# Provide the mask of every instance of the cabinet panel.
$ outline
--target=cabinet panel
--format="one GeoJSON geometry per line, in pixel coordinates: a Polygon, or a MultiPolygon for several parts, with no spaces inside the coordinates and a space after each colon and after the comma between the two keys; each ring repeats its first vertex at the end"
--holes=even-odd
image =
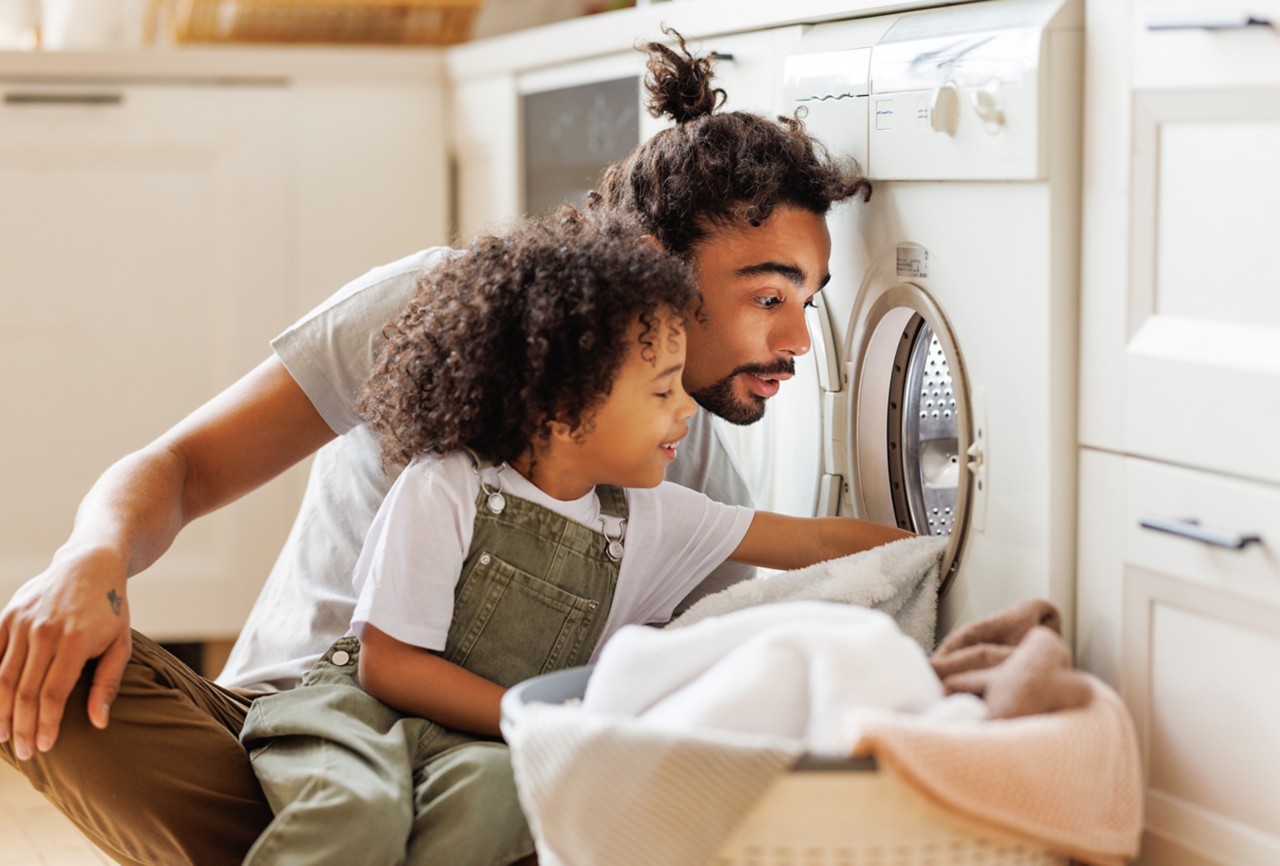
{"type": "Polygon", "coordinates": [[[1198,91],[1140,92],[1135,96],[1132,204],[1132,249],[1127,336],[1123,352],[1126,452],[1280,483],[1280,453],[1272,445],[1275,408],[1264,396],[1280,385],[1280,305],[1272,288],[1280,274],[1271,254],[1277,224],[1271,203],[1280,192],[1280,174],[1271,158],[1280,139],[1280,102],[1275,91],[1198,91]]]}
{"type": "Polygon", "coordinates": [[[1147,850],[1145,862],[1154,864],[1153,851],[1160,850],[1159,866],[1207,862],[1262,866],[1280,861],[1280,815],[1273,806],[1280,800],[1280,735],[1273,722],[1280,710],[1280,692],[1271,673],[1280,662],[1280,607],[1265,605],[1132,565],[1125,572],[1125,700],[1134,713],[1148,776],[1148,831],[1161,839],[1147,850]]]}
{"type": "MultiPolygon", "coordinates": [[[[6,312],[0,323],[0,399],[6,408],[5,448],[0,450],[0,471],[11,494],[0,501],[0,597],[43,568],[64,537],[80,496],[111,461],[140,446],[268,354],[267,341],[295,312],[292,248],[277,241],[281,227],[293,223],[289,104],[284,87],[51,86],[4,85],[6,100],[0,111],[0,284],[6,312]]],[[[241,505],[195,523],[156,567],[130,584],[133,624],[157,636],[235,633],[254,595],[257,577],[265,573],[288,528],[292,494],[277,487],[255,493],[241,505]]]]}
{"type": "Polygon", "coordinates": [[[1273,806],[1280,801],[1280,731],[1273,722],[1280,712],[1280,691],[1272,673],[1280,663],[1280,559],[1273,544],[1280,535],[1280,488],[1128,457],[1123,460],[1123,521],[1122,692],[1137,724],[1148,776],[1148,831],[1156,837],[1147,848],[1146,863],[1174,866],[1203,863],[1266,864],[1280,862],[1280,815],[1273,806]],[[1254,538],[1238,549],[1213,544],[1254,538]]]}

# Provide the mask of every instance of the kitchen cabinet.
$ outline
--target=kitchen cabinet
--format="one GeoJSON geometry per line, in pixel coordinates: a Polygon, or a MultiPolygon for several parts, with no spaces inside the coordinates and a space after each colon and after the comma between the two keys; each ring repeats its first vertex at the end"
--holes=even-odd
{"type": "MultiPolygon", "coordinates": [[[[1274,394],[1280,393],[1280,308],[1272,288],[1280,279],[1280,268],[1269,253],[1280,225],[1273,212],[1280,179],[1272,157],[1280,141],[1280,34],[1205,3],[1154,1],[1090,5],[1092,45],[1085,174],[1082,315],[1080,530],[1077,600],[1078,663],[1119,685],[1138,728],[1147,780],[1147,829],[1142,862],[1166,866],[1280,863],[1280,825],[1274,805],[1280,798],[1280,735],[1272,722],[1280,706],[1272,671],[1280,659],[1280,456],[1274,445],[1274,394]]],[[[1254,19],[1280,20],[1280,2],[1254,7],[1254,19]]]]}
{"type": "MultiPolygon", "coordinates": [[[[0,503],[0,596],[8,598],[21,582],[40,571],[67,533],[78,500],[109,462],[142,445],[269,355],[268,340],[306,310],[365,269],[427,245],[447,242],[447,186],[442,135],[443,87],[437,57],[376,66],[364,52],[232,52],[136,59],[106,56],[0,55],[0,286],[6,311],[0,322],[0,389],[6,429],[0,463],[7,494],[0,503]]],[[[129,584],[133,625],[160,640],[199,640],[236,634],[287,532],[302,488],[298,470],[189,527],[164,558],[129,584]]]]}

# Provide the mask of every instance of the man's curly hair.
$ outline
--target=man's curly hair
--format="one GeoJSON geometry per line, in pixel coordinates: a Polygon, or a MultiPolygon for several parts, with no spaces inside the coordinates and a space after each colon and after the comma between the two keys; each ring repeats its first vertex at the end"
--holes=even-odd
{"type": "Polygon", "coordinates": [[[833,159],[822,144],[807,133],[798,117],[779,117],[776,122],[750,112],[716,112],[725,99],[725,91],[712,87],[713,58],[692,56],[681,34],[665,26],[663,32],[677,39],[679,51],[658,42],[647,43],[648,71],[645,82],[650,115],[674,119],[675,125],[652,136],[627,157],[606,169],[596,189],[588,194],[588,205],[627,209],[670,251],[685,258],[714,228],[742,221],[758,227],[778,206],[792,206],[822,216],[836,203],[857,196],[869,199],[872,187],[853,158],[833,159]]]}
{"type": "Polygon", "coordinates": [[[627,337],[634,323],[641,322],[641,349],[669,336],[667,315],[681,324],[697,299],[691,268],[646,239],[632,217],[609,211],[582,213],[566,205],[552,216],[526,221],[506,235],[480,237],[464,252],[425,274],[401,317],[387,328],[388,342],[356,406],[378,436],[384,465],[406,464],[423,453],[445,453],[466,447],[493,461],[510,461],[547,436],[552,420],[564,421],[580,433],[590,429],[590,411],[610,392],[618,371],[636,344],[627,337]]]}

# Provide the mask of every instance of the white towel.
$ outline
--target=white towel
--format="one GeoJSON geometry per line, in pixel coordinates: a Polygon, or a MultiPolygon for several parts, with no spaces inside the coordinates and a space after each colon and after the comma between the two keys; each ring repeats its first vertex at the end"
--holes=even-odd
{"type": "Polygon", "coordinates": [[[581,706],[529,706],[503,731],[510,745],[517,786],[544,866],[679,866],[707,863],[767,786],[805,752],[847,754],[847,733],[840,724],[849,709],[871,706],[907,712],[928,711],[948,703],[921,647],[900,632],[887,614],[856,606],[823,602],[794,602],[743,609],[672,631],[633,626],[622,628],[602,651],[581,706]]]}
{"type": "Polygon", "coordinates": [[[700,600],[669,624],[668,629],[686,626],[710,617],[749,607],[786,601],[813,600],[840,602],[881,610],[893,617],[902,631],[914,638],[925,651],[931,651],[935,642],[938,590],[941,579],[941,562],[949,539],[921,536],[885,544],[860,553],[767,577],[740,582],[700,600]]]}
{"type": "Polygon", "coordinates": [[[699,728],[795,738],[814,754],[848,755],[847,743],[838,730],[846,709],[876,707],[921,713],[943,698],[943,689],[920,646],[902,633],[889,615],[865,607],[817,601],[796,601],[745,608],[674,630],[630,626],[622,628],[603,649],[583,697],[586,711],[637,716],[656,727],[678,732],[699,728]]]}

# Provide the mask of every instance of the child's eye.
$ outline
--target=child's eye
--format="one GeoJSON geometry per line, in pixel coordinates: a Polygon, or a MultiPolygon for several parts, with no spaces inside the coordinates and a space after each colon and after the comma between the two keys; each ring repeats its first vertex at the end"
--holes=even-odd
{"type": "Polygon", "coordinates": [[[660,392],[655,395],[664,400],[671,396],[672,392],[670,389],[666,391],[660,392]]]}

